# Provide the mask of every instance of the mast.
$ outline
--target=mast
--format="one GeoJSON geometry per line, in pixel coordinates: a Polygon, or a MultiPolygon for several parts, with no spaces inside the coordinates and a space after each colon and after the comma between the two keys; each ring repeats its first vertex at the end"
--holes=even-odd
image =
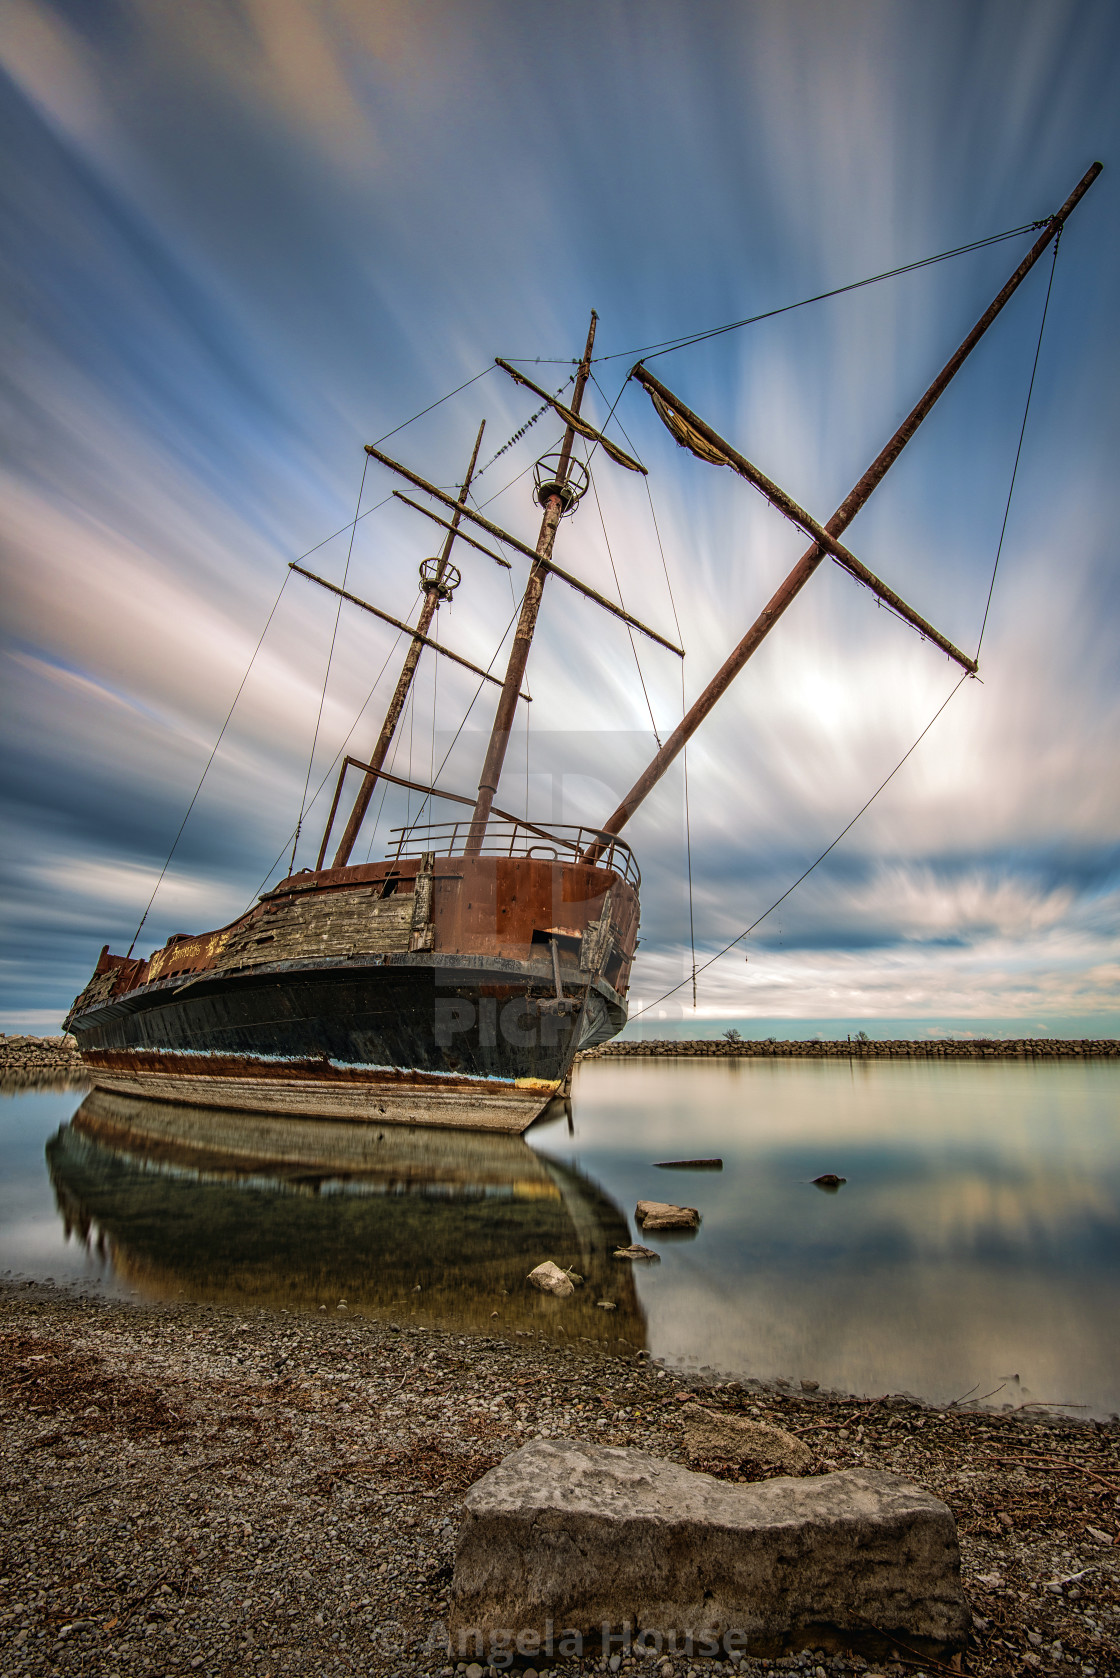
{"type": "MultiPolygon", "coordinates": [[[[480,851],[500,778],[518,698],[521,689],[559,521],[573,498],[568,483],[576,427],[567,425],[555,475],[538,490],[543,515],[533,563],[522,602],[521,611],[479,783],[477,803],[463,854],[476,856],[480,851]]],[[[598,317],[592,309],[585,349],[579,365],[571,410],[578,417],[587,381],[598,317]]]]}
{"type": "MultiPolygon", "coordinates": [[[[1052,241],[1060,235],[1064,223],[1101,172],[1102,164],[1095,161],[1059,210],[1047,221],[1040,236],[962,343],[823,529],[831,538],[838,538],[861,509],[974,348],[1052,241]]],[[[684,718],[604,824],[605,832],[616,833],[630,819],[825,557],[826,549],[814,542],[791,571],[746,634],[690,708],[684,718]]],[[[586,858],[594,860],[595,846],[586,858]]]]}
{"type": "MultiPolygon", "coordinates": [[[[334,869],[346,866],[371,799],[403,709],[432,619],[442,598],[451,598],[444,580],[462,511],[467,499],[486,423],[484,419],[479,427],[473,451],[444,543],[433,570],[421,573],[424,580],[425,599],[377,741],[332,863],[334,869]]],[[[328,826],[316,867],[322,868],[329,830],[328,826]]],[[[520,687],[519,681],[514,696],[515,705],[520,687]]]]}

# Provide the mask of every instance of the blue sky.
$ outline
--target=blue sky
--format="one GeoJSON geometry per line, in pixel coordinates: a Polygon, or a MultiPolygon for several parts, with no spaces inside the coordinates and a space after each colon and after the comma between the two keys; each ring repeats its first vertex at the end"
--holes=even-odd
{"type": "MultiPolygon", "coordinates": [[[[354,518],[363,448],[502,356],[545,358],[533,377],[560,386],[594,307],[601,315],[589,415],[604,419],[638,347],[783,304],[1047,215],[1097,156],[1106,168],[1064,236],[978,684],[968,682],[898,776],[821,868],[700,985],[700,1021],[1005,1021],[1009,1028],[1114,1032],[1120,1024],[1118,425],[1117,9],[1109,4],[704,4],[358,4],[268,0],[75,4],[5,0],[0,43],[4,221],[4,766],[2,1028],[52,1029],[105,941],[126,949],[285,574],[285,565],[354,518]]],[[[839,832],[921,732],[955,683],[953,668],[834,568],[822,568],[711,718],[688,753],[695,931],[702,960],[758,916],[839,832]]],[[[1026,249],[1022,238],[656,360],[657,374],[823,520],[828,517],[1026,249]]],[[[616,418],[649,467],[656,528],[643,484],[597,458],[596,489],[561,532],[559,561],[671,634],[675,598],[694,698],[804,546],[747,485],[678,451],[632,383],[616,418]]],[[[854,551],[960,645],[976,647],[1050,269],[1039,265],[846,537],[854,551]]],[[[291,579],[140,942],[219,924],[250,902],[296,824],[335,614],[329,598],[291,579]]],[[[633,652],[622,627],[551,582],[531,667],[532,727],[511,749],[499,804],[601,822],[655,745],[633,652]]],[[[646,883],[635,997],[650,1003],[689,967],[680,766],[631,824],[646,883]]],[[[344,741],[368,750],[401,653],[391,631],[343,609],[310,784],[316,789],[344,741]]],[[[459,480],[481,417],[486,463],[538,404],[494,371],[393,438],[388,449],[444,486],[459,480]]],[[[356,526],[349,586],[405,616],[432,533],[394,504],[356,526]]],[[[420,775],[443,758],[477,683],[427,658],[395,760],[420,775]]],[[[438,633],[485,665],[517,604],[507,574],[462,549],[463,584],[438,633]]],[[[545,419],[477,481],[489,515],[531,541],[538,521],[522,474],[557,435],[545,419]]],[[[639,639],[641,671],[661,736],[681,714],[679,661],[639,639]]],[[[483,695],[441,773],[444,785],[473,790],[491,711],[483,695]]],[[[345,534],[308,562],[338,580],[347,563],[345,534]]],[[[299,862],[311,862],[329,788],[309,816],[299,862]]],[[[408,809],[387,799],[370,854],[408,809]]],[[[371,467],[363,511],[394,486],[371,467]]]]}

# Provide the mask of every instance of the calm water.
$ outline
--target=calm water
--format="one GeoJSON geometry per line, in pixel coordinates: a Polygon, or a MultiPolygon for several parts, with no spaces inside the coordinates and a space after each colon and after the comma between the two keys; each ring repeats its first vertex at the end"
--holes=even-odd
{"type": "Polygon", "coordinates": [[[1120,1409],[1120,1065],[1108,1064],[774,1062],[593,1063],[578,1072],[571,1128],[563,1117],[536,1127],[526,1140],[277,1123],[266,1143],[242,1120],[64,1092],[23,1093],[0,1102],[0,1271],[150,1296],[309,1306],[385,1312],[485,1332],[523,1329],[648,1347],[666,1362],[868,1393],[905,1390],[939,1401],[994,1392],[991,1403],[1064,1402],[1103,1416],[1120,1409]],[[697,1205],[704,1221],[693,1238],[643,1238],[632,1223],[638,1197],[697,1205]],[[524,1287],[526,1270],[545,1256],[577,1267],[588,1279],[570,1302],[549,1300],[524,1287]],[[663,1253],[656,1266],[626,1266],[610,1256],[629,1231],[663,1253]],[[719,1155],[720,1173],[657,1169],[656,1160],[719,1155]],[[836,1193],[821,1192],[810,1180],[827,1171],[848,1179],[836,1193]]]}

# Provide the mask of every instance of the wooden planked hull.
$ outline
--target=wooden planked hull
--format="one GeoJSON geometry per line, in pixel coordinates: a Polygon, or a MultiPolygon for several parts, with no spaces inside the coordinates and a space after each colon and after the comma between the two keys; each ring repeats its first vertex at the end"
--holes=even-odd
{"type": "Polygon", "coordinates": [[[637,923],[637,894],[604,870],[521,859],[454,860],[455,872],[442,875],[427,857],[391,878],[383,865],[287,881],[232,927],[195,938],[177,938],[142,965],[105,956],[67,1020],[95,1086],[116,1092],[246,1111],[520,1132],[560,1093],[575,1051],[609,1039],[626,1023],[625,1000],[601,969],[618,979],[630,956],[637,923]]]}

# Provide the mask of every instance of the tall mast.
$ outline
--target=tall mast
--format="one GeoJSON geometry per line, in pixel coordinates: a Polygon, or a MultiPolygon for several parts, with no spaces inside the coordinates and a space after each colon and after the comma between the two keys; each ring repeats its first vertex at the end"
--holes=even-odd
{"type": "MultiPolygon", "coordinates": [[[[1046,223],[1038,239],[905,420],[823,529],[830,538],[838,538],[869,498],[972,351],[1041,256],[1061,232],[1065,222],[1103,169],[1098,161],[1091,166],[1061,208],[1046,223]]],[[[825,557],[825,548],[814,542],[785,579],[750,629],[604,824],[605,831],[616,834],[633,815],[825,557]]],[[[725,456],[724,464],[734,465],[734,452],[718,438],[725,456]]],[[[586,859],[593,860],[600,847],[591,847],[586,859]]],[[[716,436],[704,427],[705,438],[716,436]]]]}
{"type": "MultiPolygon", "coordinates": [[[[433,569],[422,568],[425,598],[406,656],[375,747],[332,863],[333,868],[345,867],[350,856],[402,712],[428,631],[441,599],[450,596],[444,581],[462,510],[466,503],[485,427],[485,419],[480,425],[470,461],[446,539],[433,569]]],[[[321,868],[326,844],[326,834],[318,863],[321,868]]]]}
{"type": "MultiPolygon", "coordinates": [[[[567,426],[556,472],[537,492],[544,513],[536,546],[537,558],[531,568],[478,789],[478,797],[465,849],[466,856],[479,854],[502,771],[519,694],[524,677],[559,520],[573,499],[568,484],[575,427],[567,426]]],[[[571,409],[578,417],[588,377],[598,316],[592,309],[584,353],[579,365],[571,409]]]]}

